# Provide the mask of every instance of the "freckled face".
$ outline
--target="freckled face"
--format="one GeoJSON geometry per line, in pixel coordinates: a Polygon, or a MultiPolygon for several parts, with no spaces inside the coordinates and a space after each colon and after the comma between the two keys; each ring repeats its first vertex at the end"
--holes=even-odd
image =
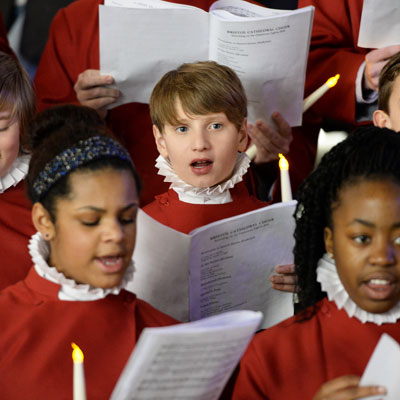
{"type": "Polygon", "coordinates": [[[20,145],[19,130],[19,124],[17,120],[11,118],[11,111],[6,110],[0,112],[0,177],[4,176],[8,171],[10,167],[17,157],[18,157],[20,145]]]}
{"type": "Polygon", "coordinates": [[[361,308],[371,313],[382,313],[387,311],[397,304],[400,299],[400,185],[391,181],[370,180],[344,187],[340,192],[338,206],[332,212],[333,229],[325,228],[325,243],[327,251],[333,253],[340,278],[351,299],[361,308]]]}
{"type": "Polygon", "coordinates": [[[50,260],[50,265],[55,266],[58,271],[80,283],[90,284],[95,287],[108,288],[118,285],[123,277],[131,259],[134,247],[136,234],[136,217],[138,206],[138,197],[134,179],[130,171],[109,169],[92,172],[76,172],[70,174],[71,196],[65,199],[59,199],[56,204],[56,217],[54,238],[50,240],[51,255],[50,260]]]}
{"type": "Polygon", "coordinates": [[[236,161],[238,151],[244,151],[247,143],[246,122],[239,131],[233,123],[229,121],[225,113],[211,113],[204,115],[189,115],[185,113],[179,101],[177,101],[176,109],[179,125],[165,125],[162,133],[154,126],[154,132],[158,150],[163,157],[169,159],[174,170],[183,181],[195,187],[210,187],[222,182],[231,177],[236,161]]]}

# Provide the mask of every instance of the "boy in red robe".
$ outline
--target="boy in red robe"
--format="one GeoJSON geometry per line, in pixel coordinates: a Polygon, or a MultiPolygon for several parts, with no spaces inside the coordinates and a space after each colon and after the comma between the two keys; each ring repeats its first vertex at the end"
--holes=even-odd
{"type": "MultiPolygon", "coordinates": [[[[249,158],[243,152],[247,145],[247,102],[244,90],[238,77],[231,69],[213,62],[199,62],[191,64],[183,64],[178,69],[168,72],[156,85],[150,98],[150,110],[153,123],[153,132],[159,154],[156,165],[159,169],[159,174],[165,176],[165,181],[171,183],[169,191],[157,196],[153,202],[144,207],[145,212],[160,222],[176,230],[187,233],[196,228],[209,223],[253,210],[267,205],[249,194],[243,180],[250,164],[249,158]]],[[[263,121],[259,121],[251,129],[263,129],[265,125],[263,121]]],[[[283,126],[284,120],[279,119],[283,126]]]]}

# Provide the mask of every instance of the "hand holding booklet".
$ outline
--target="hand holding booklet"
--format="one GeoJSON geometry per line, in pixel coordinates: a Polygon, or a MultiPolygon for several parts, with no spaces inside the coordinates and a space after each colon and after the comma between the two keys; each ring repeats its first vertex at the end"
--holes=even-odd
{"type": "Polygon", "coordinates": [[[158,309],[181,321],[196,320],[228,311],[244,309],[263,312],[264,316],[262,323],[263,328],[273,325],[293,314],[292,294],[282,292],[272,289],[269,278],[274,272],[276,266],[293,263],[294,229],[294,220],[293,215],[296,202],[292,201],[272,205],[243,214],[215,222],[197,229],[186,235],[161,224],[142,211],[138,212],[136,245],[134,255],[136,270],[133,280],[127,288],[158,309]]]}
{"type": "Polygon", "coordinates": [[[241,357],[258,326],[262,316],[260,312],[242,311],[234,311],[194,322],[166,327],[156,328],[145,328],[119,379],[110,400],[139,400],[158,399],[217,400],[225,385],[241,357]]]}
{"type": "Polygon", "coordinates": [[[279,111],[292,126],[301,125],[305,75],[314,7],[307,7],[296,10],[282,10],[270,9],[240,0],[222,0],[214,2],[208,13],[196,7],[171,3],[159,0],[105,0],[104,5],[99,5],[100,56],[100,68],[102,73],[112,75],[121,94],[118,100],[112,107],[129,102],[148,103],[151,92],[157,81],[167,72],[186,62],[212,60],[230,67],[238,74],[246,91],[249,107],[249,121],[253,122],[259,118],[269,119],[272,112],[279,111]]]}

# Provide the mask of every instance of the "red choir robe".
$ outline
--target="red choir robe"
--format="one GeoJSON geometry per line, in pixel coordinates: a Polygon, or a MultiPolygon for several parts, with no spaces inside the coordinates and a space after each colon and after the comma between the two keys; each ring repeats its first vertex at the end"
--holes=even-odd
{"type": "MultiPolygon", "coordinates": [[[[99,69],[99,39],[98,8],[99,4],[103,4],[103,0],[80,0],[59,11],[55,17],[50,28],[49,38],[36,73],[35,80],[39,111],[57,104],[68,103],[79,104],[73,87],[79,74],[87,69],[99,69]]],[[[131,103],[120,106],[108,111],[107,121],[110,128],[129,150],[138,172],[144,183],[143,191],[141,196],[142,204],[146,204],[153,200],[155,195],[164,192],[167,188],[161,177],[157,175],[154,162],[158,155],[153,136],[148,104],[131,103]]],[[[189,2],[182,0],[172,0],[172,2],[192,5],[207,10],[215,0],[196,0],[189,2]]]]}
{"type": "Polygon", "coordinates": [[[254,337],[241,361],[238,375],[236,380],[232,400],[264,399],[277,400],[312,399],[323,383],[338,377],[349,374],[361,376],[374,349],[382,334],[386,333],[393,337],[396,341],[400,342],[400,322],[384,324],[380,326],[368,322],[364,324],[354,317],[350,318],[345,310],[338,310],[337,305],[326,298],[317,303],[317,313],[310,319],[300,323],[295,322],[295,317],[290,318],[275,326],[259,333],[254,337]]]}
{"type": "Polygon", "coordinates": [[[102,299],[93,301],[62,301],[58,299],[59,285],[42,279],[32,267],[26,279],[0,292],[0,350],[1,354],[0,373],[0,391],[2,399],[57,400],[71,400],[73,396],[73,370],[71,342],[75,342],[83,351],[87,399],[108,400],[117,381],[141,333],[144,328],[171,325],[177,322],[129,292],[122,290],[119,295],[109,295],[102,299]]]}
{"type": "Polygon", "coordinates": [[[245,213],[260,208],[264,207],[269,204],[261,201],[250,195],[244,183],[239,181],[230,191],[232,202],[221,204],[193,204],[180,201],[177,193],[172,188],[167,192],[157,196],[154,201],[143,208],[146,213],[159,222],[176,230],[187,234],[194,229],[222,219],[245,213]]]}
{"type": "Polygon", "coordinates": [[[31,202],[26,198],[24,190],[24,181],[20,181],[15,187],[11,187],[0,194],[0,290],[25,278],[31,266],[32,261],[28,251],[28,245],[30,237],[36,232],[33,226],[31,216],[31,202]]]}

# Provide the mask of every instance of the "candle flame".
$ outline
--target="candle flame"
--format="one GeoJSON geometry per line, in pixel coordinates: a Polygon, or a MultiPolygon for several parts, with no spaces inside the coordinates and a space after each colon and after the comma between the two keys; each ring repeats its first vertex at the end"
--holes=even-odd
{"type": "Polygon", "coordinates": [[[279,154],[279,166],[280,170],[289,170],[289,164],[286,158],[280,153],[279,154]]]}
{"type": "Polygon", "coordinates": [[[326,83],[330,88],[334,87],[337,83],[340,77],[340,74],[336,74],[335,76],[328,79],[326,83]]]}
{"type": "Polygon", "coordinates": [[[71,343],[71,345],[73,349],[72,356],[73,362],[79,363],[83,363],[84,357],[83,353],[79,347],[74,343],[71,343]]]}

